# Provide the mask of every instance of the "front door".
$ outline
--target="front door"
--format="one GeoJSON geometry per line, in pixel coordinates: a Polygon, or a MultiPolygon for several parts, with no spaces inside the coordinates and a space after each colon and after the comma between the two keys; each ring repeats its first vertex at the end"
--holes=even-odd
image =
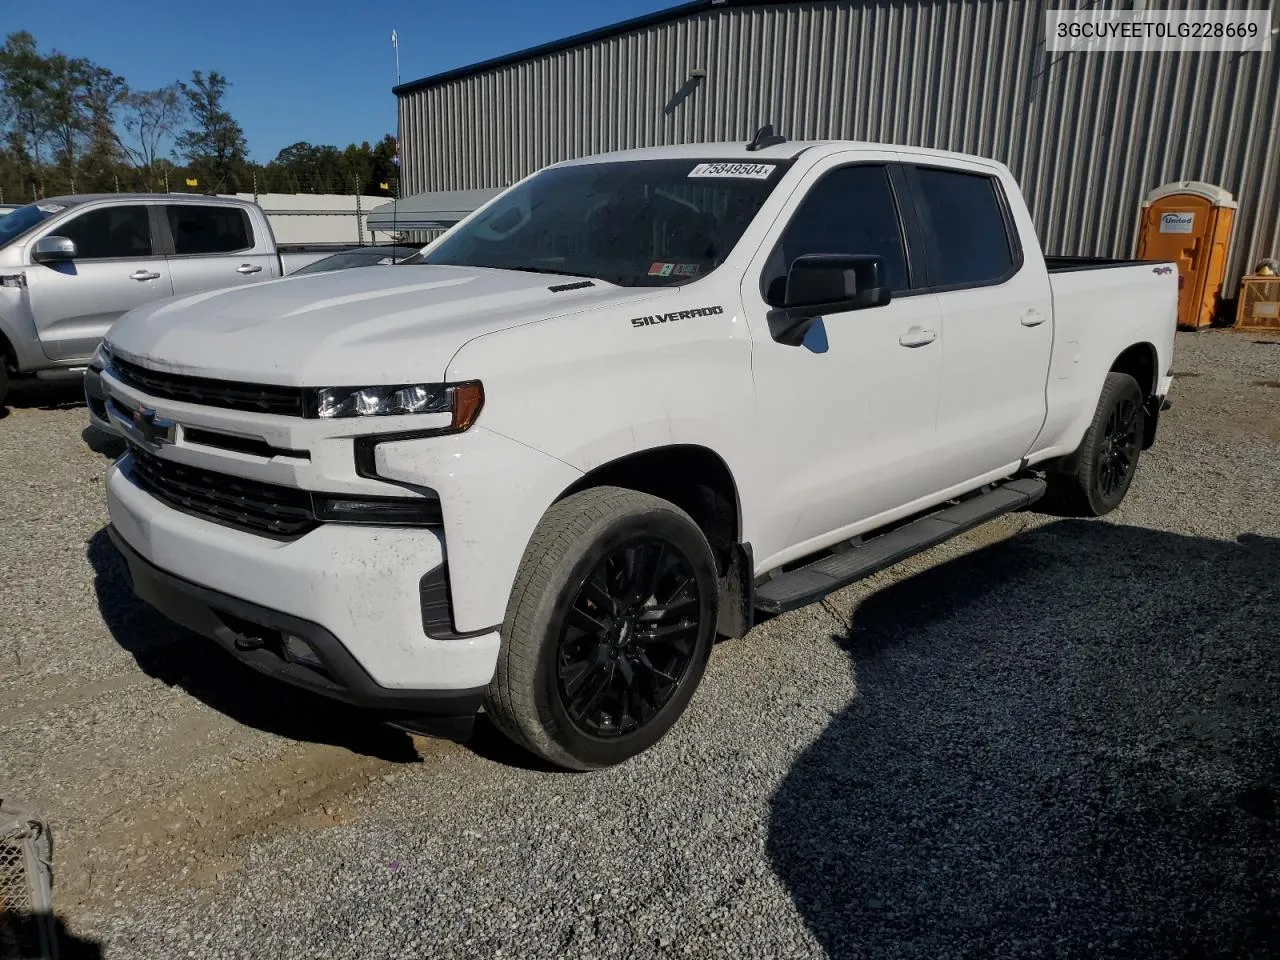
{"type": "Polygon", "coordinates": [[[903,185],[894,168],[895,154],[858,154],[857,165],[835,156],[810,172],[799,190],[808,192],[773,244],[765,244],[744,278],[742,293],[752,336],[763,510],[761,527],[752,534],[758,563],[783,562],[834,542],[845,529],[932,493],[935,431],[943,349],[943,326],[936,297],[916,289],[924,279],[913,272],[900,211],[904,204],[903,185]],[[886,305],[821,317],[798,347],[774,341],[766,318],[772,302],[777,303],[789,265],[800,255],[818,253],[880,255],[886,267],[894,299],[886,305]]]}
{"type": "Polygon", "coordinates": [[[52,229],[48,234],[66,237],[76,243],[77,255],[72,261],[50,264],[33,263],[26,271],[31,306],[42,350],[50,360],[87,360],[112,324],[127,310],[173,294],[169,269],[163,256],[155,256],[148,205],[114,205],[91,208],[52,229]]]}

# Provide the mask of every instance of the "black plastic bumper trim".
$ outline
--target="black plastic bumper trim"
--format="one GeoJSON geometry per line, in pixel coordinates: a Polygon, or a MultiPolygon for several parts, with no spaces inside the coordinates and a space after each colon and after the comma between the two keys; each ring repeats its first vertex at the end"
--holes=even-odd
{"type": "Polygon", "coordinates": [[[498,631],[500,624],[472,631],[461,632],[456,630],[452,614],[450,586],[446,563],[430,571],[421,578],[419,585],[424,634],[432,639],[443,640],[467,639],[498,631]]]}
{"type": "Polygon", "coordinates": [[[318,694],[357,706],[404,714],[418,714],[469,720],[479,711],[486,688],[435,690],[389,688],[378,685],[332,633],[315,623],[214,591],[163,571],[138,554],[111,525],[107,532],[127,563],[136,594],[174,622],[216,642],[243,663],[267,675],[318,694]],[[304,640],[324,666],[324,671],[283,658],[271,641],[234,628],[228,620],[262,628],[263,633],[291,634],[304,640]]]}

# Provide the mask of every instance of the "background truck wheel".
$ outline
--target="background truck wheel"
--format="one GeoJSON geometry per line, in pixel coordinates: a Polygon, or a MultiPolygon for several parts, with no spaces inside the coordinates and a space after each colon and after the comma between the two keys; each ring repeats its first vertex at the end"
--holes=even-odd
{"type": "Polygon", "coordinates": [[[714,557],[703,533],[686,513],[664,499],[616,487],[597,487],[575,494],[553,505],[542,518],[524,554],[507,610],[497,667],[484,703],[491,721],[511,739],[554,764],[584,771],[620,763],[659,741],[686,708],[704,672],[715,633],[718,596],[714,557]]]}
{"type": "Polygon", "coordinates": [[[1107,375],[1094,417],[1077,451],[1065,461],[1060,472],[1049,472],[1045,506],[1052,511],[1074,516],[1102,516],[1116,508],[1125,497],[1135,474],[1144,436],[1145,414],[1143,393],[1136,380],[1127,374],[1112,372],[1107,375]]]}

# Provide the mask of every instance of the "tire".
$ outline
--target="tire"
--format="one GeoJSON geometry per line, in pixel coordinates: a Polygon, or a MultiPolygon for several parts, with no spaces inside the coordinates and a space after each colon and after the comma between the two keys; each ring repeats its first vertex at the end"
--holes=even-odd
{"type": "Polygon", "coordinates": [[[541,519],[525,551],[508,604],[497,665],[485,699],[486,712],[495,726],[513,741],[555,765],[574,770],[595,769],[623,762],[655,744],[683,713],[703,675],[714,639],[718,598],[713,552],[701,530],[683,510],[657,497],[608,485],[582,491],[554,504],[541,519]]]}
{"type": "Polygon", "coordinates": [[[3,351],[0,351],[0,409],[4,408],[9,386],[10,376],[5,357],[3,351]]]}
{"type": "Polygon", "coordinates": [[[1061,471],[1049,473],[1045,506],[1052,511],[1070,516],[1102,516],[1114,510],[1124,499],[1135,475],[1142,446],[1145,426],[1144,396],[1136,380],[1127,374],[1111,372],[1107,376],[1093,419],[1077,451],[1063,462],[1061,471]]]}

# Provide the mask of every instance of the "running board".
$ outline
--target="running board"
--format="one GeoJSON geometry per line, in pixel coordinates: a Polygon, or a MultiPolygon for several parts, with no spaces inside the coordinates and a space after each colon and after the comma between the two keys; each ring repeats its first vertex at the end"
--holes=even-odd
{"type": "Polygon", "coordinates": [[[810,604],[837,590],[998,517],[1033,504],[1045,493],[1046,485],[1041,479],[1023,478],[1010,481],[885,533],[816,560],[802,567],[776,575],[755,588],[755,607],[768,613],[780,613],[810,604]]]}

